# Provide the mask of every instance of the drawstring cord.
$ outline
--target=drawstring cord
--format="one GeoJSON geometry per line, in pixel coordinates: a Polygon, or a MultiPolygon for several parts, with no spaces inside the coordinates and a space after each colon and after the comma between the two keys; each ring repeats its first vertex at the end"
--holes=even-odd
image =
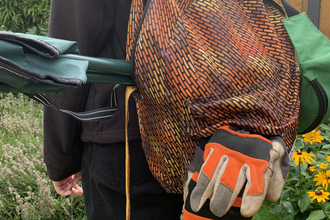
{"type": "Polygon", "coordinates": [[[128,131],[129,111],[129,99],[131,95],[136,89],[136,87],[132,86],[128,86],[126,87],[125,98],[125,144],[125,155],[126,153],[125,160],[125,181],[126,201],[126,220],[130,220],[130,173],[130,163],[129,150],[128,131]]]}

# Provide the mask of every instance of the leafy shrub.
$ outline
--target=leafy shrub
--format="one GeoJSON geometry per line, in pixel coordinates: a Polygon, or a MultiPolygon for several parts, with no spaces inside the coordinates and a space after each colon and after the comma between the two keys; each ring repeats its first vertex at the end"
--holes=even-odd
{"type": "Polygon", "coordinates": [[[0,19],[1,29],[8,30],[15,32],[25,33],[28,32],[28,29],[35,27],[37,28],[36,34],[40,34],[44,35],[40,30],[48,26],[49,14],[50,4],[50,0],[0,0],[0,19]]]}

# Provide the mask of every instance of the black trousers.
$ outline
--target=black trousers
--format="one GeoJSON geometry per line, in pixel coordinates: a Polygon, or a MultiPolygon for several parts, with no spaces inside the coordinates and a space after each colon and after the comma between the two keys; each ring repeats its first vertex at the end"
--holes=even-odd
{"type": "MultiPolygon", "coordinates": [[[[82,181],[84,193],[84,197],[87,219],[90,220],[125,220],[126,208],[125,179],[125,143],[107,144],[103,144],[85,143],[82,158],[82,181]]],[[[148,167],[140,141],[133,141],[129,143],[130,149],[130,174],[131,220],[179,220],[182,212],[183,202],[183,194],[172,194],[166,193],[151,173],[148,167]]],[[[239,208],[232,207],[227,214],[219,219],[228,220],[246,220],[252,218],[245,218],[241,216],[239,208]]]]}
{"type": "MultiPolygon", "coordinates": [[[[83,187],[86,212],[88,220],[124,220],[126,211],[125,178],[125,143],[107,144],[103,144],[85,143],[82,158],[82,183],[83,187]]],[[[141,141],[133,141],[129,143],[130,149],[130,184],[131,220],[179,220],[182,210],[183,202],[183,198],[182,194],[172,194],[166,193],[150,172],[141,145],[141,141]]]]}

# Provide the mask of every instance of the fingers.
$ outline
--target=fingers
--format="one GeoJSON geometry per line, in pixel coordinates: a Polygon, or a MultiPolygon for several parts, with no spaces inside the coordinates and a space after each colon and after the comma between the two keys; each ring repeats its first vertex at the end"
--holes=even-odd
{"type": "Polygon", "coordinates": [[[78,172],[78,173],[63,180],[59,181],[53,181],[53,183],[55,190],[59,195],[64,196],[74,195],[75,196],[83,195],[83,191],[82,189],[78,184],[81,180],[81,172],[78,172]]]}
{"type": "Polygon", "coordinates": [[[74,175],[74,176],[72,184],[74,186],[78,184],[81,180],[82,176],[81,178],[81,171],[77,173],[74,175]]]}
{"type": "Polygon", "coordinates": [[[250,217],[257,213],[262,205],[265,198],[268,190],[269,182],[272,171],[268,168],[264,169],[252,169],[256,167],[248,167],[246,170],[246,174],[247,180],[245,188],[242,199],[241,210],[241,215],[245,217],[250,217]]]}
{"type": "MultiPolygon", "coordinates": [[[[287,168],[283,167],[282,159],[285,154],[286,154],[286,150],[281,143],[277,141],[273,141],[273,147],[274,149],[270,152],[271,154],[271,158],[274,158],[272,165],[272,170],[273,172],[270,178],[270,182],[269,187],[266,198],[268,201],[273,202],[277,201],[280,197],[282,190],[283,187],[285,183],[285,179],[284,176],[287,176],[283,174],[282,169],[286,169],[287,168]]],[[[286,163],[283,163],[289,167],[289,163],[285,164],[286,163]]]]}
{"type": "Polygon", "coordinates": [[[83,191],[81,187],[77,185],[76,185],[72,187],[72,191],[71,195],[75,196],[79,196],[83,195],[83,191]]]}
{"type": "Polygon", "coordinates": [[[55,190],[58,194],[62,196],[66,196],[71,195],[72,191],[71,192],[72,185],[69,180],[65,179],[64,181],[53,181],[53,183],[55,190]]]}
{"type": "Polygon", "coordinates": [[[235,201],[239,193],[243,187],[246,181],[246,174],[245,176],[246,169],[246,165],[245,165],[240,169],[238,173],[232,172],[234,171],[230,169],[233,165],[234,164],[229,162],[227,165],[228,166],[228,170],[226,172],[225,167],[221,170],[216,178],[216,182],[219,184],[216,184],[214,190],[213,195],[210,202],[210,209],[216,216],[220,217],[224,216],[233,204],[235,201]],[[229,182],[226,186],[224,179],[222,178],[228,178],[228,175],[230,175],[230,179],[234,179],[235,185],[231,186],[233,187],[232,189],[229,182]]]}
{"type": "Polygon", "coordinates": [[[213,178],[213,173],[219,173],[219,172],[221,168],[225,169],[226,165],[226,162],[228,158],[226,156],[222,157],[218,157],[218,152],[215,150],[211,148],[210,152],[204,164],[201,169],[200,173],[199,173],[196,186],[192,192],[190,200],[192,210],[196,212],[198,212],[202,207],[207,199],[212,195],[214,187],[215,181],[217,179],[213,178]]]}

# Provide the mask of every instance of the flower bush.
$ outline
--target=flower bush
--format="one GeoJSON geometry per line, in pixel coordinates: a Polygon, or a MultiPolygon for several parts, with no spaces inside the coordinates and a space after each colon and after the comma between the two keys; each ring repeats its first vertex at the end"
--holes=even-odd
{"type": "Polygon", "coordinates": [[[265,201],[258,214],[253,217],[253,220],[271,220],[275,219],[288,220],[313,220],[330,219],[330,203],[329,199],[330,191],[330,165],[330,128],[327,123],[321,125],[315,130],[303,135],[298,135],[295,144],[295,148],[293,153],[289,172],[279,201],[275,203],[272,203],[265,201]]]}

